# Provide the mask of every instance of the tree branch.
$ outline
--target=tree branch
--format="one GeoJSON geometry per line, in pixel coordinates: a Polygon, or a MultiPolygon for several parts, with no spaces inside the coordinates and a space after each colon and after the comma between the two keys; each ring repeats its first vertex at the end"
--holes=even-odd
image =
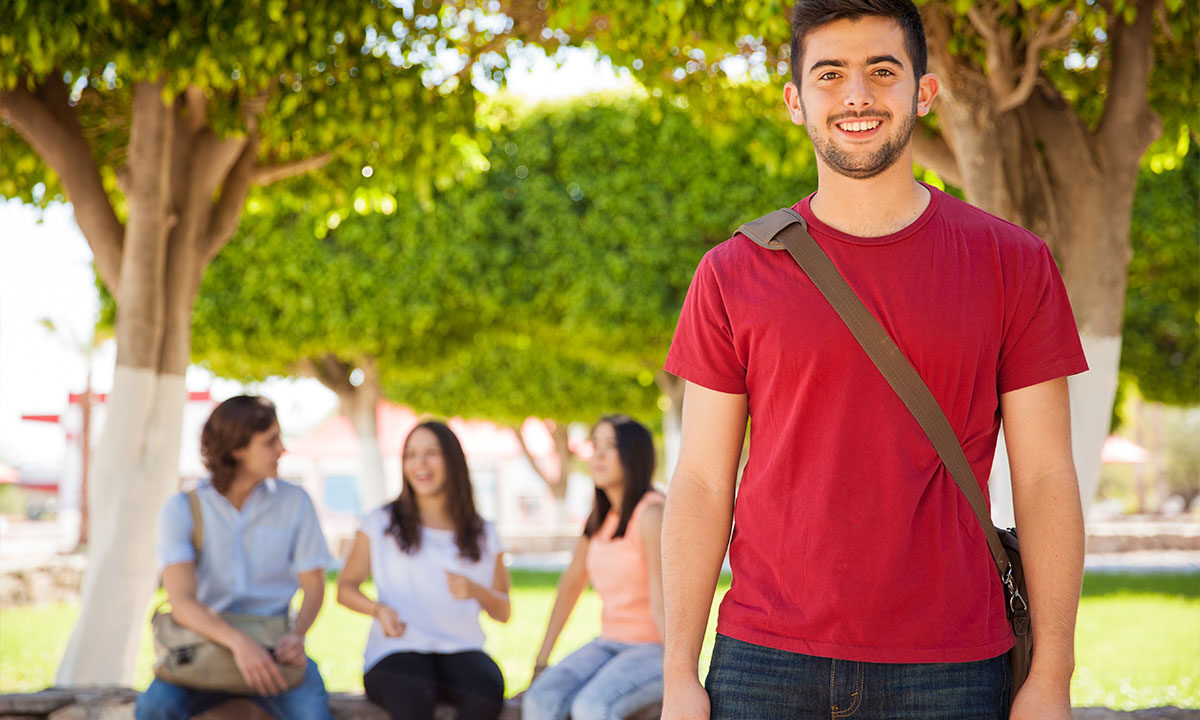
{"type": "Polygon", "coordinates": [[[1111,14],[1108,36],[1112,49],[1112,68],[1109,77],[1107,99],[1096,134],[1106,150],[1117,151],[1122,148],[1140,158],[1144,151],[1162,131],[1161,120],[1150,110],[1147,93],[1149,79],[1153,66],[1153,38],[1152,17],[1154,0],[1137,0],[1137,19],[1131,24],[1126,24],[1119,14],[1111,14]]]}
{"type": "Polygon", "coordinates": [[[253,181],[257,168],[256,157],[259,141],[258,133],[253,133],[242,142],[241,151],[224,181],[220,197],[212,211],[208,231],[202,239],[199,256],[204,267],[213,259],[230,239],[238,226],[248,193],[253,181]]]}
{"type": "Polygon", "coordinates": [[[515,426],[511,428],[515,435],[519,445],[530,465],[549,487],[555,485],[555,481],[550,478],[538,464],[535,458],[529,449],[526,443],[520,426],[515,426]]]}
{"type": "Polygon", "coordinates": [[[125,227],[117,218],[103,185],[98,166],[78,122],[68,104],[65,88],[59,80],[52,79],[34,95],[19,81],[13,90],[0,91],[0,113],[60,179],[68,197],[73,204],[76,221],[93,250],[95,266],[102,280],[114,295],[119,292],[121,260],[125,227]]]}
{"type": "Polygon", "coordinates": [[[254,172],[253,185],[266,185],[320,168],[327,164],[333,157],[332,153],[328,152],[291,162],[268,166],[261,166],[254,172]]]}
{"type": "Polygon", "coordinates": [[[1041,56],[1041,51],[1054,46],[1066,40],[1082,17],[1074,13],[1054,30],[1054,25],[1061,22],[1065,7],[1059,5],[1026,40],[1025,61],[1018,81],[1013,89],[998,99],[997,112],[1002,113],[1013,109],[1025,103],[1033,89],[1039,75],[1041,56]]]}
{"type": "Polygon", "coordinates": [[[963,180],[958,166],[957,157],[942,135],[920,125],[915,130],[912,136],[914,159],[919,165],[934,172],[945,182],[956,187],[962,187],[963,180]]]}

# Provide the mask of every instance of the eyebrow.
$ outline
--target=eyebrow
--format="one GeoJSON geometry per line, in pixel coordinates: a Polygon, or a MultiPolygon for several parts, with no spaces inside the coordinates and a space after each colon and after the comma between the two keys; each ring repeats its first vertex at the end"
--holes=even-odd
{"type": "MultiPolygon", "coordinates": [[[[878,55],[867,58],[866,65],[872,65],[882,63],[890,63],[902,68],[904,67],[902,62],[894,56],[890,55],[878,55]]],[[[822,67],[844,68],[847,65],[843,61],[831,59],[823,59],[815,62],[809,69],[810,73],[822,67]]]]}

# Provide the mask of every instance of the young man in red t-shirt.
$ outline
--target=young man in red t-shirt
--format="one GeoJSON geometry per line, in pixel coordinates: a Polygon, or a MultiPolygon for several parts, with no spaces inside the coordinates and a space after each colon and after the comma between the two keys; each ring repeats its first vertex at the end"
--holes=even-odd
{"type": "MultiPolygon", "coordinates": [[[[1009,718],[1010,675],[1004,655],[1012,643],[1001,586],[977,518],[919,425],[789,253],[739,235],[709,251],[696,271],[665,367],[686,380],[681,457],[670,487],[663,536],[666,620],[664,718],[881,718],[1009,718]],[[706,694],[696,677],[698,654],[731,524],[732,587],[722,602],[706,694]],[[734,500],[738,462],[748,417],[752,419],[749,458],[734,500]]],[[[927,72],[921,16],[909,0],[803,0],[793,12],[792,75],[783,95],[793,121],[806,127],[818,156],[818,191],[795,205],[815,239],[921,375],[950,421],[984,490],[1003,419],[1037,647],[1030,676],[1011,706],[1012,719],[1068,720],[1075,617],[1082,574],[1083,523],[1070,447],[1067,376],[1087,369],[1060,275],[1044,243],[1035,236],[913,179],[911,137],[917,116],[928,113],[939,81],[927,72]]]]}

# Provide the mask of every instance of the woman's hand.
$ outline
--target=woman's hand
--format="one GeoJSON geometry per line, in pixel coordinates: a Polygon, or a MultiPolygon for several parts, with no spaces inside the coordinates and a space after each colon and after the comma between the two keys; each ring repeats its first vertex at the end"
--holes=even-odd
{"type": "Polygon", "coordinates": [[[274,648],[274,657],[279,663],[301,666],[305,665],[307,661],[303,636],[293,632],[289,632],[280,637],[274,648]]]}
{"type": "Polygon", "coordinates": [[[475,598],[474,583],[465,576],[446,570],[447,584],[452,595],[456,598],[462,600],[475,598]]]}
{"type": "Polygon", "coordinates": [[[401,637],[406,632],[406,624],[400,620],[396,611],[388,606],[377,602],[371,613],[372,617],[379,621],[382,630],[385,636],[395,638],[401,637]]]}
{"type": "Polygon", "coordinates": [[[244,634],[230,646],[237,667],[246,683],[255,693],[265,696],[273,696],[287,691],[287,686],[280,670],[271,654],[254,640],[244,634]]]}

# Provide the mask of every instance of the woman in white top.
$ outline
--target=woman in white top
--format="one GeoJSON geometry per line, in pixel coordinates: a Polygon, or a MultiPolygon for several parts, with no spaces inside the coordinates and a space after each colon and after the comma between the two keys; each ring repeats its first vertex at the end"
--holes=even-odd
{"type": "Polygon", "coordinates": [[[483,650],[484,635],[478,621],[481,610],[502,623],[510,618],[510,577],[501,557],[503,551],[493,526],[476,513],[467,463],[459,440],[445,424],[430,421],[419,424],[406,438],[402,455],[403,490],[395,500],[365,516],[338,581],[338,603],[374,618],[365,649],[363,684],[368,697],[388,711],[394,720],[431,720],[436,702],[443,701],[457,705],[459,720],[495,720],[503,706],[504,682],[499,667],[483,650]],[[368,599],[359,588],[372,576],[379,600],[368,599]]]}

